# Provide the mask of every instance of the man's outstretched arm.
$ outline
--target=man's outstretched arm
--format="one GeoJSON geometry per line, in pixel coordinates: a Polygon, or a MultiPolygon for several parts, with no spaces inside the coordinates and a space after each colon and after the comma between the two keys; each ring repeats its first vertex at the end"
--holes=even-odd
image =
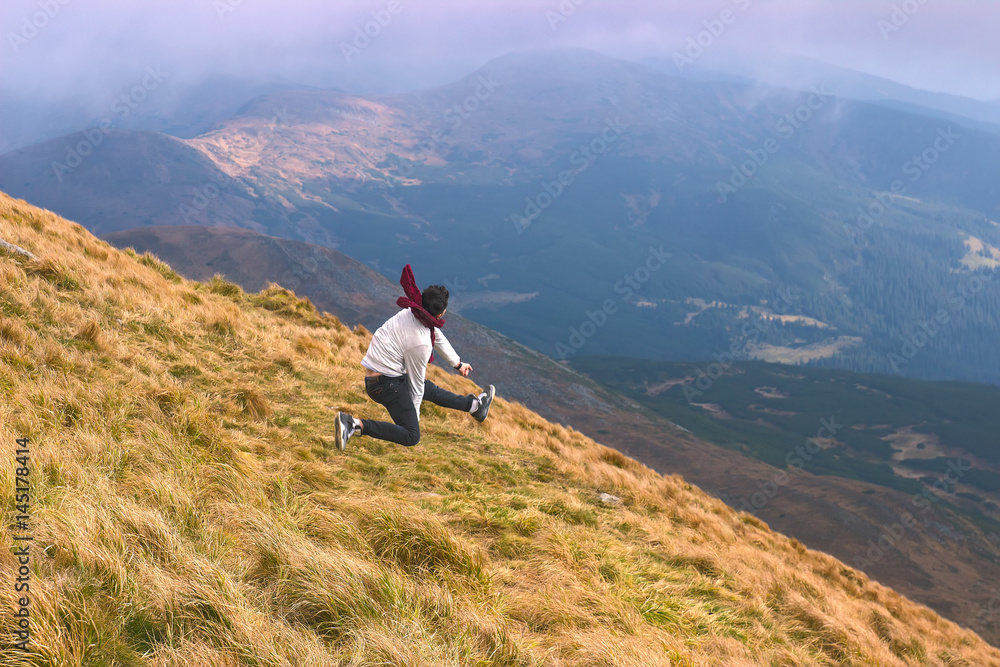
{"type": "Polygon", "coordinates": [[[467,377],[472,368],[469,364],[461,362],[461,358],[440,329],[435,329],[435,351],[452,367],[459,371],[462,375],[467,377]]]}

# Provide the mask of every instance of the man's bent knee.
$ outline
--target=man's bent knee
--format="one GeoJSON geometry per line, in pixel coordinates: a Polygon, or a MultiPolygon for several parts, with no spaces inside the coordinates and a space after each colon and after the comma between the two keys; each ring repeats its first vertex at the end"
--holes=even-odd
{"type": "Polygon", "coordinates": [[[410,447],[416,446],[419,442],[421,437],[419,427],[412,429],[407,429],[405,438],[404,439],[403,446],[410,447]]]}

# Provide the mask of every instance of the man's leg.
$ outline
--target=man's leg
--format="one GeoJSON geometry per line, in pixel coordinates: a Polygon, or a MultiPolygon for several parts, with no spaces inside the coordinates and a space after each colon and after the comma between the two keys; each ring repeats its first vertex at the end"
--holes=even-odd
{"type": "Polygon", "coordinates": [[[439,387],[429,380],[425,380],[424,399],[425,400],[442,407],[465,412],[471,412],[474,406],[475,396],[471,395],[463,396],[457,395],[439,387]]]}
{"type": "Polygon", "coordinates": [[[362,420],[361,435],[410,447],[415,446],[420,440],[419,420],[405,379],[382,376],[365,379],[366,391],[371,399],[386,407],[394,424],[369,420],[362,420]]]}

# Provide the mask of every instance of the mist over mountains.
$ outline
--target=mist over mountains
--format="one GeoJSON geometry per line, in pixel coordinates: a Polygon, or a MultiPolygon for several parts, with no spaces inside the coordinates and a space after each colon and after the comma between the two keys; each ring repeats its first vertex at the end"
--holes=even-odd
{"type": "Polygon", "coordinates": [[[788,54],[777,56],[760,56],[750,59],[721,56],[713,58],[710,54],[680,72],[673,60],[661,58],[649,58],[642,62],[669,74],[680,74],[698,80],[739,82],[749,85],[761,84],[803,91],[818,85],[826,85],[837,91],[837,96],[860,101],[869,101],[900,110],[924,114],[929,113],[954,120],[960,124],[995,132],[1000,126],[1000,104],[995,100],[989,101],[921,89],[905,85],[887,78],[832,65],[815,59],[788,54]]]}

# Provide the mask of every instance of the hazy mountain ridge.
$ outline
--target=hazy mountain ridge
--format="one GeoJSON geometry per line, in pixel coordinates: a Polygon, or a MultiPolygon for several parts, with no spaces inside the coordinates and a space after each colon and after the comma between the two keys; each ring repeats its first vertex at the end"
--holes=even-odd
{"type": "Polygon", "coordinates": [[[133,227],[137,224],[199,224],[252,227],[260,230],[273,226],[280,213],[253,192],[247,184],[228,177],[206,155],[178,139],[161,134],[92,128],[88,131],[54,139],[41,145],[8,153],[0,158],[0,179],[14,191],[43,192],[46,205],[67,215],[89,221],[94,232],[103,233],[133,227]]]}
{"type": "Polygon", "coordinates": [[[119,130],[158,132],[185,139],[200,135],[216,124],[240,112],[248,99],[288,89],[303,89],[304,85],[281,79],[264,80],[234,76],[210,75],[196,82],[181,80],[180,72],[167,72],[168,85],[150,92],[147,98],[129,105],[126,114],[121,107],[111,108],[122,93],[108,90],[105,101],[82,103],[77,99],[40,99],[36,96],[5,96],[0,102],[0,115],[5,121],[0,128],[0,154],[76,133],[83,128],[99,126],[102,120],[111,119],[119,130]]]}
{"type": "MultiPolygon", "coordinates": [[[[780,58],[769,58],[758,56],[751,60],[722,62],[704,59],[686,68],[681,75],[710,81],[732,81],[745,84],[779,86],[797,90],[807,90],[814,86],[824,84],[838,91],[838,96],[861,101],[869,101],[898,110],[926,115],[937,115],[943,119],[965,125],[973,124],[978,129],[1000,132],[1000,106],[995,101],[986,101],[919,89],[878,76],[786,53],[780,58]]],[[[674,60],[648,59],[643,62],[668,74],[679,75],[674,60]]]]}

